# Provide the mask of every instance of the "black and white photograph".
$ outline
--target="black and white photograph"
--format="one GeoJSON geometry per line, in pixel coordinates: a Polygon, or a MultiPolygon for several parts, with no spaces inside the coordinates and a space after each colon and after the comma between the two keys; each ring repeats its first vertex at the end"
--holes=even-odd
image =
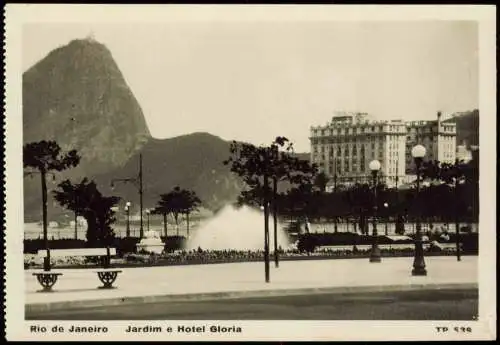
{"type": "Polygon", "coordinates": [[[94,5],[12,5],[6,9],[5,139],[6,143],[6,329],[8,340],[399,340],[483,340],[496,338],[495,204],[496,159],[495,6],[425,6],[413,13],[410,6],[262,6],[94,5]]]}

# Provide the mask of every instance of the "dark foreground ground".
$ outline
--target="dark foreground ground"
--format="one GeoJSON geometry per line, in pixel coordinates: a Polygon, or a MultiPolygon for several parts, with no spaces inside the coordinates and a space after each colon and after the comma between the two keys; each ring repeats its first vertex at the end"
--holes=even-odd
{"type": "Polygon", "coordinates": [[[415,291],[338,294],[322,294],[216,300],[211,301],[151,303],[93,308],[54,311],[37,314],[26,314],[26,320],[218,320],[474,320],[478,313],[478,289],[444,289],[442,290],[421,290],[415,291]]]}

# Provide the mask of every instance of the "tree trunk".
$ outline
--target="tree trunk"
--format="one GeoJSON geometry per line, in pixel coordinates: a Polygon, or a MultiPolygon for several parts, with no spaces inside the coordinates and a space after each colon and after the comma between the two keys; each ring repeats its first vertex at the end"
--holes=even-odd
{"type": "Polygon", "coordinates": [[[86,220],[87,224],[87,234],[86,232],[87,245],[90,246],[95,245],[98,241],[99,236],[98,231],[98,226],[97,221],[95,215],[91,212],[87,212],[83,215],[86,220]]]}
{"type": "Polygon", "coordinates": [[[455,182],[455,212],[455,219],[456,239],[456,243],[457,261],[461,261],[460,244],[460,231],[459,212],[460,212],[459,205],[459,200],[460,200],[458,191],[459,192],[458,187],[459,189],[458,179],[456,179],[455,182]]]}
{"type": "Polygon", "coordinates": [[[167,237],[168,233],[167,235],[167,214],[165,213],[163,213],[164,228],[164,232],[165,240],[166,242],[167,237]]]}
{"type": "Polygon", "coordinates": [[[178,214],[175,214],[174,217],[176,224],[176,232],[178,238],[179,236],[179,229],[178,218],[178,214]]]}
{"type": "Polygon", "coordinates": [[[265,220],[264,229],[264,252],[265,274],[265,279],[266,283],[269,283],[270,279],[269,254],[269,225],[268,221],[269,217],[269,209],[268,192],[269,186],[268,179],[267,175],[264,175],[264,206],[264,222],[265,220]]]}
{"type": "Polygon", "coordinates": [[[274,241],[274,250],[275,268],[279,267],[279,257],[278,246],[277,225],[277,180],[274,176],[273,179],[273,211],[274,241]]]}
{"type": "Polygon", "coordinates": [[[77,240],[78,238],[77,223],[77,213],[75,210],[74,215],[75,226],[74,233],[74,239],[77,240]]]}
{"type": "Polygon", "coordinates": [[[359,216],[358,224],[357,224],[362,235],[364,234],[363,218],[362,211],[361,213],[360,211],[359,216]]]}
{"type": "Polygon", "coordinates": [[[189,238],[189,229],[190,231],[189,224],[189,212],[186,213],[187,230],[187,238],[189,238]]]}
{"type": "Polygon", "coordinates": [[[458,209],[457,211],[455,223],[456,238],[456,253],[457,261],[461,261],[461,257],[460,240],[460,224],[458,218],[458,209]]]}
{"type": "Polygon", "coordinates": [[[42,199],[42,211],[43,233],[45,250],[47,251],[47,255],[44,261],[44,271],[50,271],[51,267],[50,266],[50,253],[48,239],[48,235],[47,212],[47,191],[46,178],[46,174],[45,170],[41,170],[41,177],[42,199]]]}

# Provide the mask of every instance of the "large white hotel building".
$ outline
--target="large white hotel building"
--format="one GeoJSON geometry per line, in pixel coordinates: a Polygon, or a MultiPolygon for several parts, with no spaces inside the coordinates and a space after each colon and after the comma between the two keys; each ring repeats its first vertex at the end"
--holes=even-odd
{"type": "Polygon", "coordinates": [[[403,122],[402,120],[378,121],[366,113],[355,113],[337,112],[330,122],[323,126],[314,126],[310,128],[311,162],[316,163],[324,173],[337,183],[341,184],[360,183],[368,182],[370,178],[369,162],[376,159],[381,163],[381,169],[379,173],[379,181],[391,187],[410,179],[413,172],[413,163],[410,152],[412,147],[418,144],[425,146],[427,150],[426,159],[435,160],[442,162],[454,162],[456,149],[456,124],[442,122],[440,111],[436,121],[423,121],[403,122]]]}

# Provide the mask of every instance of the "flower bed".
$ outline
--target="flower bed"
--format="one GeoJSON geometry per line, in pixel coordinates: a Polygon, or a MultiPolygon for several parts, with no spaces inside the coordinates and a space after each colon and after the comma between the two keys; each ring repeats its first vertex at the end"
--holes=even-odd
{"type": "MultiPolygon", "coordinates": [[[[165,253],[160,255],[152,254],[125,254],[123,258],[113,258],[111,264],[122,267],[135,266],[166,265],[164,266],[179,265],[208,264],[262,261],[264,256],[263,251],[250,251],[228,250],[215,251],[201,250],[194,250],[192,251],[177,251],[173,253],[165,253]]],[[[330,259],[343,259],[368,257],[370,254],[370,246],[359,246],[359,248],[351,246],[344,248],[321,248],[311,253],[303,253],[296,250],[280,251],[280,260],[330,259]]],[[[81,267],[98,266],[99,262],[80,257],[59,257],[51,259],[52,267],[57,268],[81,267]]],[[[381,255],[384,257],[406,257],[414,255],[414,247],[410,246],[403,248],[385,248],[381,246],[381,255]]],[[[43,259],[31,254],[26,254],[24,257],[25,268],[40,268],[43,264],[43,259]]],[[[454,255],[455,251],[451,247],[446,250],[436,251],[430,246],[424,248],[426,256],[445,255],[454,255]]],[[[274,254],[270,254],[272,260],[274,254]]]]}

